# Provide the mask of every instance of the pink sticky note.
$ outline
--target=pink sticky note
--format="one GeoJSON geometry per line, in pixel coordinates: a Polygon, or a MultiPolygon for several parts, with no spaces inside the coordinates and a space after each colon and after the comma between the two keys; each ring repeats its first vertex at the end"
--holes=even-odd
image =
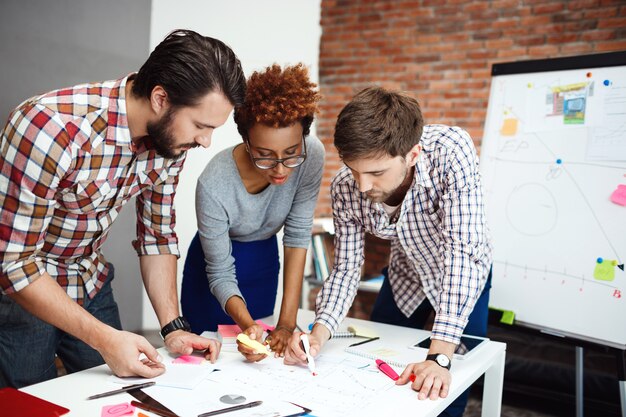
{"type": "Polygon", "coordinates": [[[622,184],[621,184],[617,186],[617,188],[612,194],[610,198],[612,202],[619,205],[626,206],[626,185],[622,184]]]}
{"type": "Polygon", "coordinates": [[[178,364],[190,364],[197,365],[201,364],[205,360],[203,357],[190,355],[182,355],[172,361],[173,363],[178,364]]]}
{"type": "Polygon", "coordinates": [[[116,417],[120,416],[133,415],[135,410],[134,406],[128,403],[119,403],[121,404],[114,405],[102,406],[101,417],[116,417]]]}

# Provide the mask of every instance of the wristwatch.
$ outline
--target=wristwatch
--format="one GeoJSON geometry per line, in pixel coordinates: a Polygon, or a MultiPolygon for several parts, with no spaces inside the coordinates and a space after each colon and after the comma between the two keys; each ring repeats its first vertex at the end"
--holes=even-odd
{"type": "Polygon", "coordinates": [[[180,316],[170,322],[163,327],[160,332],[162,338],[164,339],[170,333],[174,331],[179,330],[191,331],[191,327],[187,320],[184,317],[180,316]]]}
{"type": "Polygon", "coordinates": [[[444,354],[438,353],[440,354],[430,354],[426,356],[426,360],[430,360],[435,362],[440,366],[447,369],[448,370],[450,370],[451,366],[451,361],[449,357],[444,354]]]}

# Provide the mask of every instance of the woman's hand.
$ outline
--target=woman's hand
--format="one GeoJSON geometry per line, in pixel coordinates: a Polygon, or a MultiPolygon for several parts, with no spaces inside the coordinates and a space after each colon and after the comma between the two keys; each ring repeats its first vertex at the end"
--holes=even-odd
{"type": "Polygon", "coordinates": [[[293,329],[288,329],[290,328],[284,326],[278,325],[265,340],[266,343],[269,343],[270,348],[274,353],[275,357],[284,357],[286,348],[289,340],[293,333],[293,329]]]}
{"type": "MultiPolygon", "coordinates": [[[[263,359],[267,356],[267,353],[263,353],[259,354],[253,349],[237,341],[238,350],[241,354],[245,356],[248,361],[257,362],[263,359]]],[[[252,339],[260,342],[263,334],[263,329],[259,324],[254,324],[246,329],[242,332],[247,335],[252,339]]]]}

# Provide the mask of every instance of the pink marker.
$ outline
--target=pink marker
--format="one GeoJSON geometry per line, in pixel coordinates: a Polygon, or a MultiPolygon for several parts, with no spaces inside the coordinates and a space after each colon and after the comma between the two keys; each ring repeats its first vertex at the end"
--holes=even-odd
{"type": "Polygon", "coordinates": [[[393,380],[395,381],[399,379],[399,375],[385,362],[383,360],[377,359],[376,358],[376,362],[378,369],[393,380]]]}

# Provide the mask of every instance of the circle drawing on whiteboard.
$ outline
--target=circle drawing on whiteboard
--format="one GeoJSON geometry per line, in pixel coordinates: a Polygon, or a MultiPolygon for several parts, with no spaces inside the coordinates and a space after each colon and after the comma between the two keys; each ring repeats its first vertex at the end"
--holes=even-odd
{"type": "Polygon", "coordinates": [[[230,394],[232,395],[224,395],[220,397],[220,401],[227,404],[240,404],[246,401],[246,399],[244,396],[235,394],[230,394]]]}
{"type": "Polygon", "coordinates": [[[548,233],[555,227],[558,215],[558,210],[556,200],[550,191],[543,185],[536,183],[528,183],[514,188],[507,200],[506,207],[506,212],[507,220],[515,230],[521,234],[531,236],[540,236],[548,233]]]}

